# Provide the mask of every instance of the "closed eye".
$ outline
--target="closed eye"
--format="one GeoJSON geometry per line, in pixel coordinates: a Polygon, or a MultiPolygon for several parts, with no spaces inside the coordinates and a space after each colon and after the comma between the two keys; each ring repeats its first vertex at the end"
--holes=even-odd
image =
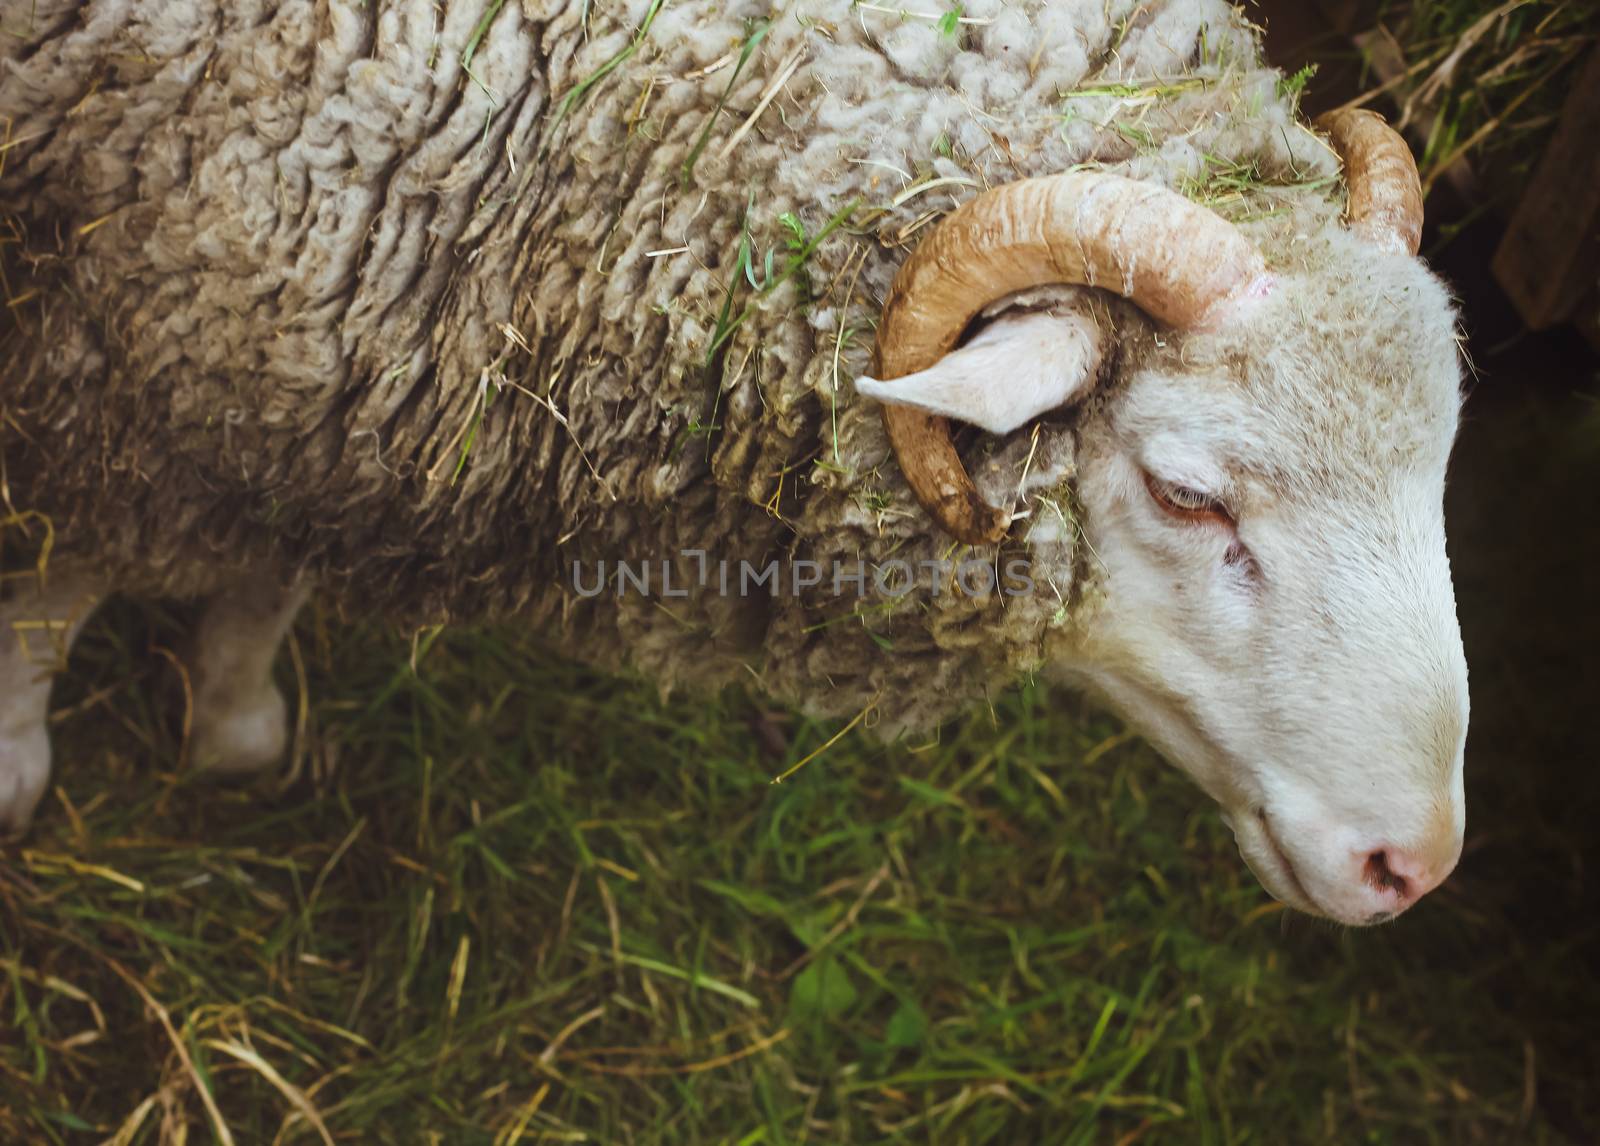
{"type": "Polygon", "coordinates": [[[1161,479],[1145,471],[1143,475],[1146,487],[1151,497],[1165,513],[1177,520],[1193,524],[1205,523],[1226,525],[1232,527],[1235,523],[1234,518],[1220,499],[1206,492],[1161,479]]]}

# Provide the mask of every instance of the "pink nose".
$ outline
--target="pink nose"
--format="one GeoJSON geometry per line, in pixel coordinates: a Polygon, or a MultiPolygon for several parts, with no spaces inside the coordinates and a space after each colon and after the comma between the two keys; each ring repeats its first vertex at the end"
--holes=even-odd
{"type": "Polygon", "coordinates": [[[1390,846],[1357,854],[1365,898],[1377,912],[1399,913],[1438,886],[1453,869],[1459,856],[1459,848],[1451,848],[1447,855],[1430,862],[1429,858],[1411,850],[1390,846]]]}

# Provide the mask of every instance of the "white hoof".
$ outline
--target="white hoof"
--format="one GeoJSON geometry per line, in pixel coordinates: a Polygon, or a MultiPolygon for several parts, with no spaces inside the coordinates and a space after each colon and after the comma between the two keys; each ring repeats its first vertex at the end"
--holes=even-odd
{"type": "Polygon", "coordinates": [[[281,761],[287,744],[287,706],[277,688],[270,686],[248,697],[209,702],[203,697],[197,701],[191,744],[191,758],[196,768],[222,773],[248,773],[270,768],[281,761]]]}
{"type": "Polygon", "coordinates": [[[25,829],[49,782],[51,759],[49,737],[44,724],[40,722],[21,732],[0,732],[0,834],[25,829]]]}

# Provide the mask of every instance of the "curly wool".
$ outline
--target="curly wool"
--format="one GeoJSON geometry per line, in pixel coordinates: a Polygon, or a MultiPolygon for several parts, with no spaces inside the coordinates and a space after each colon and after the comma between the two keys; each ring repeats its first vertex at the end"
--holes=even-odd
{"type": "MultiPolygon", "coordinates": [[[[964,439],[963,453],[985,496],[1024,515],[1000,551],[953,552],[903,486],[873,406],[849,384],[867,366],[874,318],[904,253],[934,219],[984,187],[1086,163],[1177,188],[1201,186],[1217,166],[1250,174],[1241,204],[1273,203],[1251,230],[1269,254],[1334,221],[1332,154],[1302,127],[1243,15],[1222,0],[970,2],[958,27],[834,0],[790,4],[682,2],[575,5],[562,0],[359,2],[252,0],[29,0],[1,4],[0,104],[15,141],[0,172],[0,213],[18,222],[7,273],[28,276],[0,418],[13,499],[52,518],[59,560],[97,567],[129,593],[195,595],[259,564],[313,578],[344,603],[413,623],[494,617],[523,618],[590,662],[641,669],[669,686],[747,680],[822,715],[874,710],[884,730],[924,725],[1039,666],[1093,594],[1094,566],[1074,519],[1072,415],[1062,412],[1002,440],[964,439]],[[691,585],[701,563],[818,563],[822,583],[775,595],[696,586],[686,597],[577,590],[606,564],[666,560],[691,585]],[[967,592],[943,562],[972,560],[996,571],[1024,560],[1033,593],[967,592]],[[865,571],[864,592],[834,584],[832,570],[865,571]],[[744,67],[740,51],[766,19],[772,24],[744,67]]],[[[1139,316],[1112,302],[1118,324],[1138,338],[1139,316]]]]}

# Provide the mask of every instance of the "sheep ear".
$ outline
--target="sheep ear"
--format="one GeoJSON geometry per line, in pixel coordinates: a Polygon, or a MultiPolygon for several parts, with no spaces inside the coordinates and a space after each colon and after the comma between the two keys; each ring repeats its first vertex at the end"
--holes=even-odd
{"type": "Polygon", "coordinates": [[[856,380],[857,392],[882,402],[909,406],[979,426],[994,433],[1009,433],[1042,413],[1070,403],[1088,392],[1101,364],[1104,335],[1088,308],[1071,308],[1000,316],[968,342],[925,370],[885,382],[863,376],[856,380]]]}

